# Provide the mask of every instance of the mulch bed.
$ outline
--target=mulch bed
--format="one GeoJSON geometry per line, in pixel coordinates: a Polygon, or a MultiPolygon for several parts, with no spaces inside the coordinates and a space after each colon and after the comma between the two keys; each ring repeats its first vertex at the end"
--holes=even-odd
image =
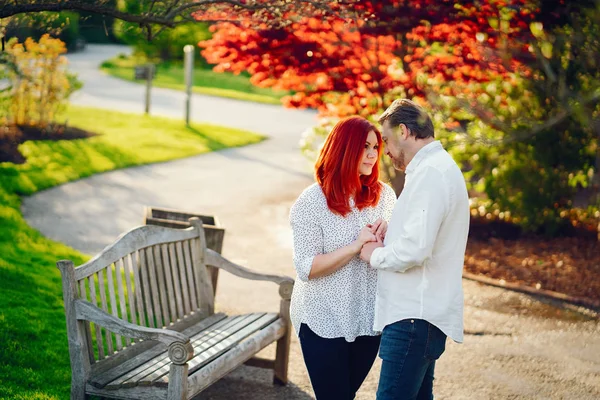
{"type": "Polygon", "coordinates": [[[589,231],[574,231],[570,236],[554,238],[522,234],[518,228],[509,224],[493,225],[473,219],[465,259],[465,272],[492,279],[500,284],[525,286],[535,290],[556,292],[577,298],[591,300],[591,303],[600,304],[600,243],[597,232],[589,231]]]}
{"type": "Polygon", "coordinates": [[[49,140],[53,141],[60,140],[70,140],[88,138],[97,134],[74,127],[54,124],[43,128],[37,126],[17,125],[10,125],[0,126],[0,162],[9,162],[17,164],[21,164],[26,161],[25,157],[19,152],[18,146],[22,143],[29,140],[49,140]]]}

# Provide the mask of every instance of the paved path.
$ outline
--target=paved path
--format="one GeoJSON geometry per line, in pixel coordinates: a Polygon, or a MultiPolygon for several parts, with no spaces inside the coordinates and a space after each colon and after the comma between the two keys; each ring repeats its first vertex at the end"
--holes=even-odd
{"type": "MultiPolygon", "coordinates": [[[[193,119],[254,130],[269,135],[271,140],[241,149],[232,149],[177,161],[110,172],[48,190],[23,200],[24,217],[45,235],[87,253],[96,253],[122,232],[141,223],[143,205],[163,206],[216,214],[227,229],[224,248],[225,255],[257,270],[294,275],[291,263],[291,239],[287,219],[290,204],[302,189],[312,181],[310,166],[300,155],[297,144],[300,132],[316,123],[312,112],[285,110],[279,107],[195,95],[193,99],[193,119]]],[[[449,344],[437,368],[436,396],[442,399],[600,399],[600,326],[595,318],[544,303],[526,296],[465,281],[465,320],[468,333],[464,345],[449,344]]],[[[143,86],[107,77],[97,71],[97,64],[124,49],[116,46],[89,46],[86,52],[70,56],[71,66],[85,83],[83,90],[73,96],[73,103],[142,113],[143,86]]],[[[240,368],[202,394],[200,399],[313,399],[298,343],[293,339],[290,367],[291,384],[287,388],[272,387],[269,372],[249,367],[240,368]]],[[[278,308],[275,288],[267,284],[249,283],[221,274],[217,299],[217,308],[236,312],[278,308]]],[[[184,98],[182,93],[154,88],[152,113],[180,118],[184,98]]],[[[374,399],[380,365],[378,360],[356,398],[374,399]]],[[[271,355],[274,349],[265,349],[265,356],[271,355]]]]}

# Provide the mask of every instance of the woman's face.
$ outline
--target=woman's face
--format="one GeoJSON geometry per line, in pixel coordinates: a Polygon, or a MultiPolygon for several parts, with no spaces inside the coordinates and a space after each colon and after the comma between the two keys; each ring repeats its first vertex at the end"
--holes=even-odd
{"type": "Polygon", "coordinates": [[[359,175],[371,175],[373,167],[377,161],[379,144],[378,143],[377,136],[374,131],[370,131],[367,137],[362,158],[359,165],[359,175]]]}

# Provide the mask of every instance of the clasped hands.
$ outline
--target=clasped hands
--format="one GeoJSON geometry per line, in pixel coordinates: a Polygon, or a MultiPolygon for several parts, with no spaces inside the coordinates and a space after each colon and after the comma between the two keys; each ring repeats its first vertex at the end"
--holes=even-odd
{"type": "Polygon", "coordinates": [[[379,217],[373,224],[368,224],[364,227],[361,230],[356,241],[360,244],[360,258],[369,264],[373,250],[379,247],[383,247],[383,241],[387,232],[387,222],[379,217]]]}

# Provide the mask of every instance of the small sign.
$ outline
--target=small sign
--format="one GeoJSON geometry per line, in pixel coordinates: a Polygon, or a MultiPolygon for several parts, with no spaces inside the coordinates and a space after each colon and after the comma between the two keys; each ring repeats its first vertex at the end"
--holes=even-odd
{"type": "Polygon", "coordinates": [[[135,69],[135,79],[138,80],[144,80],[148,79],[148,78],[151,73],[150,79],[154,79],[155,73],[154,74],[154,69],[147,65],[143,65],[145,66],[136,66],[135,69]]]}

